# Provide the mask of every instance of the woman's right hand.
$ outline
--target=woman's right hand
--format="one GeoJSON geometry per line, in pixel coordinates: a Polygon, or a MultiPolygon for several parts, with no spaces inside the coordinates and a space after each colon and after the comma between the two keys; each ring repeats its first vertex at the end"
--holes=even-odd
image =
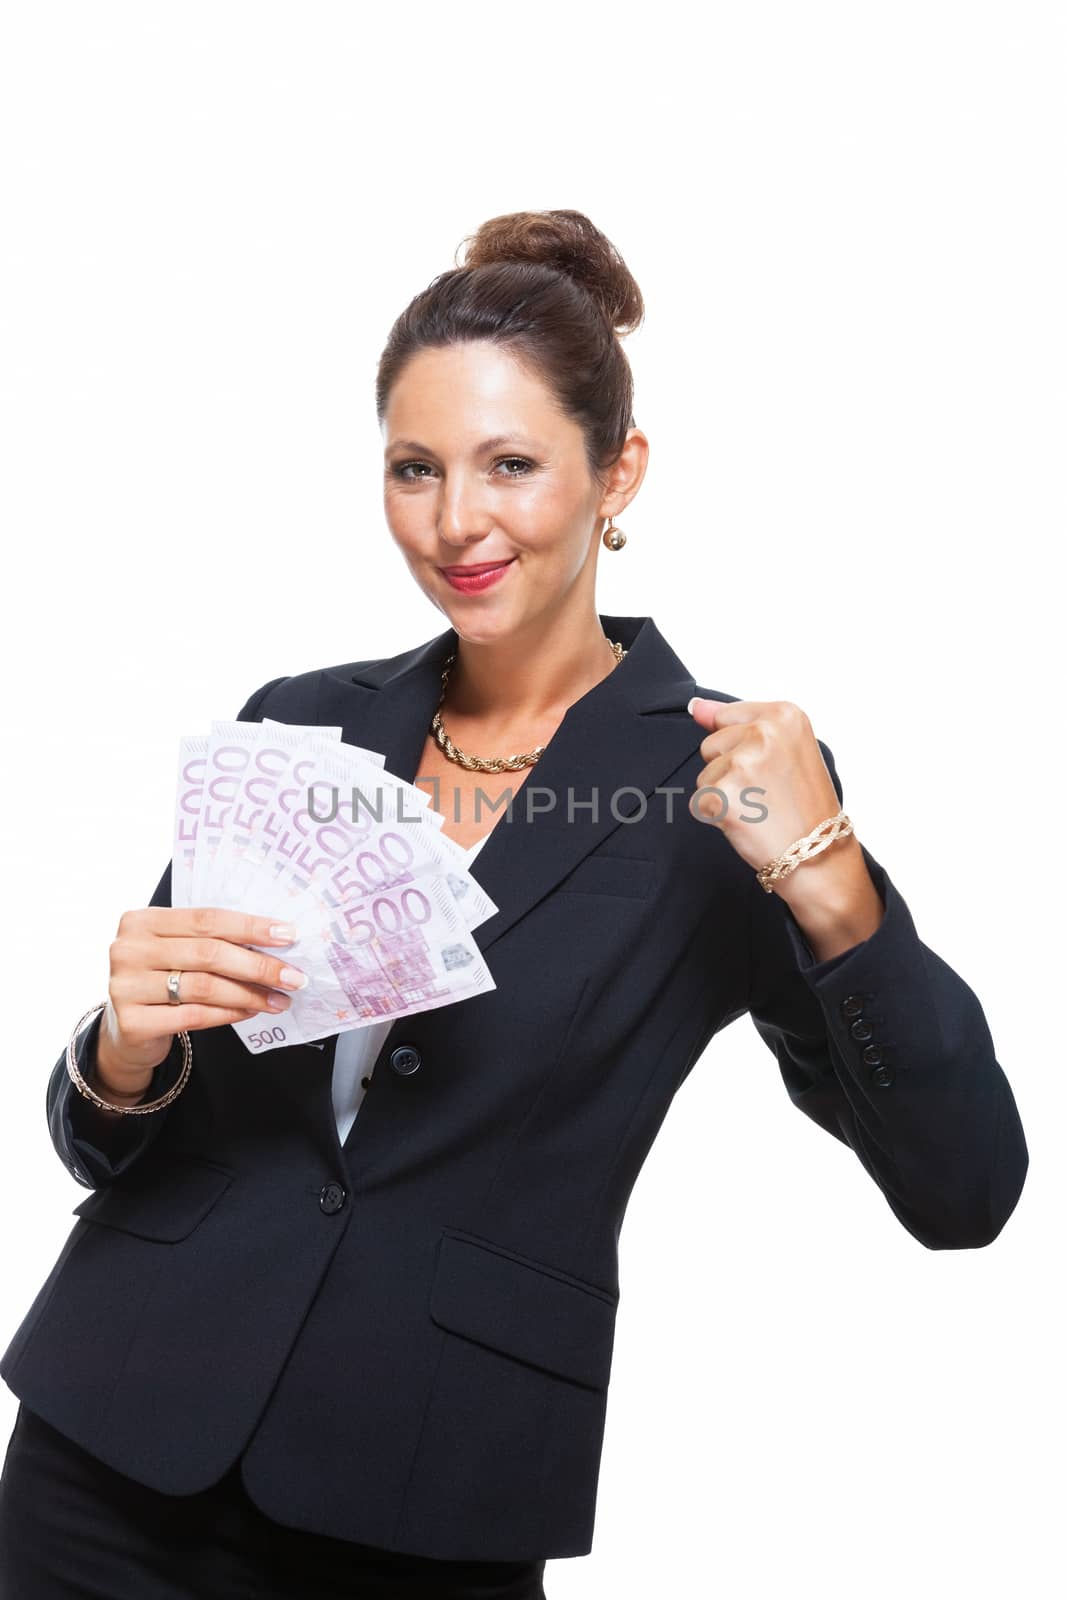
{"type": "Polygon", "coordinates": [[[98,1093],[123,1105],[142,1099],[157,1066],[166,1058],[177,1032],[211,1028],[244,1020],[265,1011],[285,1011],[290,1003],[287,992],[304,987],[306,976],[285,964],[285,960],[244,946],[288,945],[296,939],[296,928],[266,917],[220,908],[151,907],[123,912],[110,951],[109,997],[98,1032],[94,1074],[98,1093]],[[169,1004],[166,978],[173,971],[180,971],[180,1005],[169,1004]]]}

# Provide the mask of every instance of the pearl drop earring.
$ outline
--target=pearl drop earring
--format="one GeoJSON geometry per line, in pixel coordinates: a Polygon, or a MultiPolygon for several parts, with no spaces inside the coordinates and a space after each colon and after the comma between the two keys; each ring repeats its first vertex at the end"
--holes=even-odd
{"type": "Polygon", "coordinates": [[[626,544],[626,533],[614,526],[614,516],[612,515],[602,537],[602,541],[606,548],[615,551],[619,550],[626,544]]]}

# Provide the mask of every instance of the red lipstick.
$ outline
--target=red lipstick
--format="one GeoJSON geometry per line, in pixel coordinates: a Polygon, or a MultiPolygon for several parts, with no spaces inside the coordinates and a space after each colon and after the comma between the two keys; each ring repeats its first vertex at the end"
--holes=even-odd
{"type": "Polygon", "coordinates": [[[467,563],[456,566],[438,568],[454,588],[464,593],[478,593],[491,587],[501,579],[515,559],[511,557],[508,561],[487,563],[467,563]]]}

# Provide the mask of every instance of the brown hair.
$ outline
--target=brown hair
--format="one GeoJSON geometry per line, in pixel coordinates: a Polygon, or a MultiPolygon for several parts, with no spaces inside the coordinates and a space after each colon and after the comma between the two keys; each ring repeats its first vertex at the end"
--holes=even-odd
{"type": "Polygon", "coordinates": [[[440,274],[409,303],[393,326],[378,365],[376,396],[378,422],[382,422],[391,389],[407,362],[421,349],[485,339],[503,347],[551,388],[562,411],[582,427],[590,470],[595,478],[619,456],[628,428],[634,426],[632,371],[617,336],[633,331],[643,319],[644,307],[639,287],[616,248],[585,215],[572,209],[508,213],[486,221],[462,243],[468,246],[463,264],[440,274]]]}

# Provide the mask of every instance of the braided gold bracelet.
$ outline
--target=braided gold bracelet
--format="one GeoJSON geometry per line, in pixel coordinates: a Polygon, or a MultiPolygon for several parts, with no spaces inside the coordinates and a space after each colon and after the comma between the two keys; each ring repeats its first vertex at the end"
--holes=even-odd
{"type": "Polygon", "coordinates": [[[128,1115],[145,1115],[161,1109],[173,1101],[185,1086],[191,1069],[192,1061],[192,1047],[188,1032],[181,1031],[176,1035],[182,1044],[183,1056],[183,1068],[180,1078],[165,1095],[150,1103],[127,1106],[117,1105],[102,1098],[87,1083],[79,1070],[75,1054],[75,1040],[86,1022],[93,1019],[104,1010],[107,1001],[89,1009],[76,1024],[67,1045],[66,1060],[68,1075],[75,1086],[82,1095],[103,1110],[128,1115]]]}
{"type": "Polygon", "coordinates": [[[773,893],[772,885],[805,861],[821,853],[838,838],[844,838],[853,832],[853,824],[842,810],[835,816],[825,820],[803,837],[792,844],[776,858],[757,871],[758,881],[767,893],[773,893]]]}

